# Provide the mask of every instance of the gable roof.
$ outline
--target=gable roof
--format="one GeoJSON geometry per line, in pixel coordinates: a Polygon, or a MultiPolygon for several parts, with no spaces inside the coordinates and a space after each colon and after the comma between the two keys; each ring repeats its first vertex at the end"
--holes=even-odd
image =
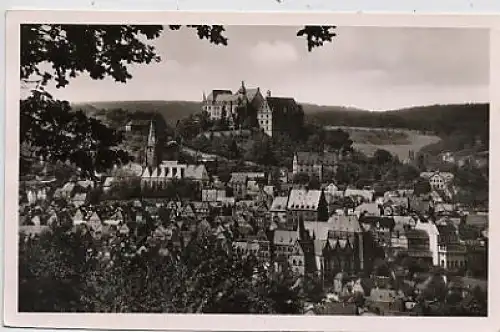
{"type": "Polygon", "coordinates": [[[276,245],[294,245],[295,243],[298,239],[298,233],[295,231],[280,230],[276,230],[274,233],[273,242],[276,245]]]}
{"type": "Polygon", "coordinates": [[[372,226],[376,226],[378,224],[383,228],[394,229],[395,225],[395,220],[391,217],[387,217],[369,216],[365,216],[360,219],[360,222],[364,224],[368,224],[372,226]]]}
{"type": "Polygon", "coordinates": [[[234,95],[233,94],[231,90],[227,90],[215,89],[214,91],[213,89],[207,98],[207,101],[217,101],[222,100],[218,98],[227,98],[228,94],[230,96],[234,95]]]}
{"type": "Polygon", "coordinates": [[[286,196],[278,196],[274,198],[274,199],[271,206],[271,211],[286,211],[287,207],[288,197],[286,196]]]}
{"type": "Polygon", "coordinates": [[[266,101],[269,107],[274,113],[274,111],[287,112],[285,113],[291,112],[295,112],[299,111],[299,106],[296,102],[294,98],[280,97],[266,97],[266,101]]]}
{"type": "Polygon", "coordinates": [[[370,299],[375,302],[393,302],[396,300],[397,294],[395,290],[386,289],[374,288],[373,288],[370,293],[370,299]]]}
{"type": "Polygon", "coordinates": [[[373,200],[374,192],[373,190],[358,189],[348,188],[344,191],[344,195],[345,197],[354,196],[360,196],[369,200],[373,200]]]}
{"type": "Polygon", "coordinates": [[[332,215],[327,222],[332,225],[332,231],[337,232],[360,233],[362,232],[361,226],[357,217],[353,215],[343,216],[345,215],[332,215]]]}
{"type": "Polygon", "coordinates": [[[318,190],[293,189],[290,192],[288,201],[287,208],[291,210],[316,210],[319,205],[322,191],[318,190]]]}
{"type": "Polygon", "coordinates": [[[445,181],[449,181],[453,180],[454,176],[452,173],[448,172],[445,172],[436,171],[432,172],[422,172],[419,176],[426,179],[430,179],[435,176],[439,176],[443,178],[445,181]]]}
{"type": "Polygon", "coordinates": [[[238,173],[232,173],[230,181],[230,183],[243,183],[243,184],[247,182],[248,178],[246,174],[238,173]]]}
{"type": "Polygon", "coordinates": [[[365,212],[371,215],[375,215],[379,216],[380,215],[380,211],[379,207],[377,203],[362,203],[362,204],[356,207],[354,211],[358,211],[362,213],[365,212]]]}
{"type": "Polygon", "coordinates": [[[308,221],[304,221],[304,227],[307,232],[308,232],[310,237],[315,239],[316,240],[326,240],[328,237],[329,232],[333,230],[335,225],[336,224],[328,222],[308,221]]]}
{"type": "Polygon", "coordinates": [[[184,173],[186,178],[188,178],[198,180],[206,180],[208,177],[205,166],[201,164],[199,165],[188,165],[184,173]]]}
{"type": "Polygon", "coordinates": [[[466,224],[476,226],[483,227],[488,225],[488,215],[486,214],[470,214],[466,216],[466,224]]]}
{"type": "Polygon", "coordinates": [[[76,201],[84,201],[86,200],[87,194],[85,193],[78,193],[76,194],[75,194],[72,200],[75,202],[76,201]]]}

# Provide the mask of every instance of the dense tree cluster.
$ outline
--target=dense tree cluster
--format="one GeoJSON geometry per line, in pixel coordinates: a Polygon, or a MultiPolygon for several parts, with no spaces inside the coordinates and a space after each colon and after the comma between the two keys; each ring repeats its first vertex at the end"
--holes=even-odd
{"type": "Polygon", "coordinates": [[[125,239],[97,242],[87,233],[69,233],[55,228],[52,233],[48,232],[36,238],[21,237],[19,261],[19,310],[26,312],[104,312],[123,313],[128,312],[197,313],[251,313],[298,314],[302,308],[302,300],[299,288],[293,287],[295,282],[291,275],[275,273],[266,269],[251,257],[243,257],[231,252],[212,235],[197,236],[182,250],[168,249],[168,254],[161,254],[154,242],[147,247],[142,248],[136,243],[125,239]]]}

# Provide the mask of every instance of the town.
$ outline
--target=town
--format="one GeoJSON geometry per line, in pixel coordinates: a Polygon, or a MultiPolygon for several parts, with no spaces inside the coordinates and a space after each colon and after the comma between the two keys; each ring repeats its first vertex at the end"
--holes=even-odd
{"type": "MultiPolygon", "coordinates": [[[[273,96],[271,92],[262,93],[260,88],[247,88],[243,82],[237,91],[215,90],[203,95],[199,112],[178,122],[174,129],[166,123],[160,114],[144,112],[124,112],[110,121],[111,111],[104,111],[95,117],[124,135],[121,147],[131,155],[131,161],[88,176],[70,162],[48,162],[27,152],[21,157],[30,160],[29,170],[19,177],[19,230],[22,246],[39,241],[49,234],[70,238],[76,234],[90,243],[99,262],[120,264],[126,255],[142,260],[183,261],[195,242],[204,248],[198,253],[213,264],[226,265],[229,257],[253,267],[251,274],[273,274],[285,289],[279,297],[286,299],[286,291],[296,291],[300,300],[297,309],[274,312],[319,315],[447,316],[487,316],[488,226],[488,206],[472,199],[469,205],[459,198],[471,190],[465,182],[456,179],[468,168],[478,169],[487,165],[487,153],[464,157],[445,151],[432,161],[414,151],[409,151],[407,160],[400,160],[384,150],[377,150],[373,156],[363,155],[344,142],[349,140],[341,130],[335,131],[341,142],[325,138],[314,144],[296,144],[285,158],[280,157],[279,137],[296,137],[305,131],[304,111],[294,98],[273,96]],[[254,141],[265,141],[270,151],[260,148],[245,154],[244,144],[250,137],[259,137],[254,141]],[[230,142],[217,151],[201,143],[216,141],[230,142]],[[362,167],[378,174],[353,181],[362,167]]],[[[209,312],[218,310],[202,304],[185,312],[209,312]]],[[[162,312],[179,312],[175,309],[162,307],[162,312]]],[[[179,283],[185,283],[193,275],[187,275],[179,283]]],[[[236,307],[223,312],[239,312],[236,307]]],[[[135,286],[120,284],[124,288],[135,286]]]]}

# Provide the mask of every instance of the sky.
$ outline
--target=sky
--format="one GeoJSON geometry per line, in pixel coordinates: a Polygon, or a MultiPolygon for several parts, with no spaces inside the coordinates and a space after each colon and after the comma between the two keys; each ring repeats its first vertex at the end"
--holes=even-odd
{"type": "Polygon", "coordinates": [[[487,30],[456,28],[337,27],[335,40],[309,52],[304,38],[295,36],[300,27],[276,26],[227,26],[225,34],[228,38],[228,46],[216,46],[198,38],[194,30],[186,28],[176,31],[165,30],[161,37],[153,42],[162,62],[146,65],[133,65],[129,68],[133,77],[127,84],[117,83],[110,79],[95,81],[83,75],[76,78],[64,89],[50,89],[56,97],[74,102],[129,100],[180,100],[201,101],[204,92],[208,95],[212,89],[222,89],[237,90],[243,80],[248,88],[259,87],[263,93],[270,91],[273,96],[294,97],[298,102],[324,105],[347,106],[377,111],[443,103],[487,102],[489,85],[489,35],[487,30]]]}

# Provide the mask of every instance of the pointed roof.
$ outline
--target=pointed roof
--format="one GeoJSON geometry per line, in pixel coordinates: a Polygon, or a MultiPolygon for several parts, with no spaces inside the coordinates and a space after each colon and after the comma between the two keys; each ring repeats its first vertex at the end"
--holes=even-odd
{"type": "Polygon", "coordinates": [[[151,176],[152,177],[156,177],[154,178],[158,177],[158,168],[154,168],[152,173],[151,176]]]}
{"type": "Polygon", "coordinates": [[[150,126],[148,138],[148,146],[155,145],[156,141],[156,136],[155,129],[153,124],[153,120],[150,121],[150,126]]]}
{"type": "Polygon", "coordinates": [[[144,172],[142,174],[142,178],[147,178],[151,177],[151,175],[148,167],[145,167],[144,172]]]}
{"type": "Polygon", "coordinates": [[[84,219],[84,215],[80,209],[79,208],[73,216],[73,220],[82,220],[84,219]]]}
{"type": "Polygon", "coordinates": [[[295,231],[280,230],[276,230],[274,233],[274,241],[273,241],[275,245],[294,245],[295,243],[298,239],[298,233],[295,231]]]}
{"type": "Polygon", "coordinates": [[[119,232],[122,234],[128,234],[130,230],[128,226],[126,225],[128,224],[124,224],[120,227],[119,232]]]}
{"type": "Polygon", "coordinates": [[[99,221],[101,220],[96,211],[94,211],[91,216],[90,215],[89,221],[99,221]]]}

